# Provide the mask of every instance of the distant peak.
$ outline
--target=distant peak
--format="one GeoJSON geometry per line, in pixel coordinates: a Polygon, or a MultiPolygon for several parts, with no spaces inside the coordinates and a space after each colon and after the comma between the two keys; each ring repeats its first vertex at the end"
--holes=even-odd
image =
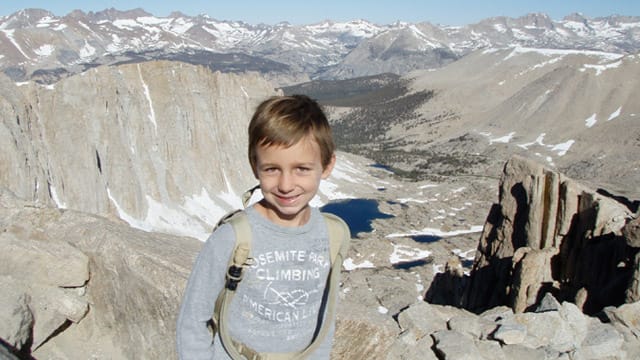
{"type": "Polygon", "coordinates": [[[121,11],[116,9],[112,7],[95,13],[89,11],[89,16],[94,19],[98,21],[103,20],[108,20],[110,21],[120,19],[134,19],[138,17],[148,17],[153,15],[147,12],[141,8],[137,8],[129,10],[121,11]]]}
{"type": "Polygon", "coordinates": [[[168,17],[171,18],[182,18],[189,17],[189,16],[179,11],[172,11],[169,15],[168,17]]]}

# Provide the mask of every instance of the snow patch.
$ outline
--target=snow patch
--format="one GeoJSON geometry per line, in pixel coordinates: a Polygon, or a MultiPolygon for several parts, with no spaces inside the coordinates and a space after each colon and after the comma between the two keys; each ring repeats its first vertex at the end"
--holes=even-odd
{"type": "Polygon", "coordinates": [[[147,213],[145,219],[137,219],[133,216],[127,213],[120,205],[112,194],[108,187],[107,192],[109,198],[116,208],[119,217],[133,227],[147,232],[154,231],[169,233],[177,233],[195,238],[204,241],[209,237],[211,228],[208,224],[205,229],[204,224],[183,211],[179,208],[175,208],[170,205],[164,204],[157,201],[148,195],[145,196],[147,203],[147,213]]]}
{"type": "Polygon", "coordinates": [[[532,142],[523,144],[519,144],[518,146],[526,150],[528,150],[529,147],[533,145],[536,145],[545,146],[543,142],[544,138],[546,135],[546,133],[542,133],[532,142]]]}
{"type": "MultiPolygon", "coordinates": [[[[554,145],[548,145],[543,143],[546,133],[541,133],[536,139],[535,141],[529,143],[519,144],[518,146],[526,150],[533,145],[538,145],[550,149],[550,151],[558,153],[558,156],[562,156],[566,154],[570,148],[575,142],[575,140],[568,140],[562,143],[554,145]]],[[[546,157],[548,162],[552,163],[552,159],[550,157],[546,157]]],[[[534,154],[538,156],[542,156],[539,152],[534,154]]]]}
{"type": "Polygon", "coordinates": [[[157,125],[155,113],[153,105],[153,102],[150,95],[149,88],[144,79],[142,75],[141,69],[139,64],[138,63],[137,67],[140,79],[141,82],[143,87],[145,96],[149,105],[149,112],[148,117],[150,121],[154,126],[155,133],[157,134],[157,125]]]}
{"type": "Polygon", "coordinates": [[[589,69],[593,69],[596,70],[596,76],[597,76],[601,75],[604,71],[617,68],[621,65],[622,65],[622,61],[618,61],[611,63],[602,65],[594,64],[585,64],[583,68],[579,69],[583,72],[589,69]]]}
{"type": "Polygon", "coordinates": [[[610,115],[607,120],[608,121],[610,121],[620,116],[622,107],[619,107],[618,109],[611,114],[610,115]]]}
{"type": "Polygon", "coordinates": [[[84,46],[80,49],[79,53],[80,57],[85,58],[91,57],[91,56],[95,55],[96,51],[97,50],[93,47],[85,40],[84,46]]]}
{"type": "Polygon", "coordinates": [[[211,197],[206,189],[202,187],[201,193],[188,196],[184,198],[184,205],[182,205],[182,209],[187,213],[198,218],[199,219],[208,224],[215,224],[228,212],[218,205],[211,197]]]}
{"type": "Polygon", "coordinates": [[[495,138],[491,138],[492,133],[480,133],[480,134],[490,138],[489,140],[489,144],[491,145],[495,143],[509,143],[513,138],[516,133],[517,132],[510,132],[510,133],[504,136],[499,137],[495,138]]]}
{"type": "Polygon", "coordinates": [[[535,48],[531,48],[519,46],[515,46],[510,53],[503,59],[506,60],[520,54],[534,52],[546,56],[554,56],[577,55],[587,55],[596,56],[606,61],[613,61],[618,60],[624,56],[624,55],[599,51],[580,50],[566,49],[553,49],[535,48]]]}
{"type": "Polygon", "coordinates": [[[596,115],[595,113],[585,120],[585,123],[586,127],[590,128],[594,126],[595,125],[597,121],[596,115]]]}
{"type": "Polygon", "coordinates": [[[375,266],[370,261],[366,260],[358,264],[356,264],[352,258],[348,258],[344,260],[343,265],[344,269],[347,271],[351,271],[356,269],[367,268],[375,268],[375,266]]]}
{"type": "Polygon", "coordinates": [[[45,44],[36,49],[34,49],[34,52],[38,55],[42,57],[47,57],[53,54],[55,50],[55,48],[53,45],[45,44]]]}
{"type": "Polygon", "coordinates": [[[0,31],[2,31],[9,40],[16,48],[26,59],[31,60],[31,59],[23,50],[15,39],[14,36],[15,29],[1,29],[0,31]]]}
{"type": "Polygon", "coordinates": [[[423,250],[400,244],[393,244],[394,250],[392,254],[390,255],[389,260],[391,264],[395,264],[420,260],[424,259],[430,256],[431,252],[427,250],[423,250]]]}
{"type": "Polygon", "coordinates": [[[51,185],[50,184],[49,189],[51,196],[52,199],[58,208],[62,209],[66,209],[66,203],[61,200],[57,193],[55,186],[51,185]]]}
{"type": "MultiPolygon", "coordinates": [[[[225,173],[223,171],[223,175],[226,187],[226,192],[221,192],[217,197],[223,201],[231,207],[231,208],[238,209],[242,208],[243,206],[241,197],[237,195],[232,186],[225,173]]],[[[252,198],[249,201],[248,205],[252,203],[252,199],[262,194],[259,188],[254,191],[252,198]]]]}
{"type": "Polygon", "coordinates": [[[460,230],[455,230],[446,232],[439,229],[429,228],[425,228],[421,230],[412,230],[407,233],[393,233],[386,236],[387,238],[404,237],[428,236],[447,237],[472,233],[477,233],[482,231],[483,227],[481,224],[477,226],[472,226],[468,229],[460,230]]]}
{"type": "Polygon", "coordinates": [[[564,156],[575,142],[575,140],[567,140],[569,141],[555,145],[551,148],[551,151],[557,151],[559,157],[560,156],[564,156]]]}

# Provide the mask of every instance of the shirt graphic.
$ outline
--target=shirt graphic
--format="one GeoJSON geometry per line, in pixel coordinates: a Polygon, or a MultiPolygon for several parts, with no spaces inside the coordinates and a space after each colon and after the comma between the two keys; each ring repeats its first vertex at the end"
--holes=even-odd
{"type": "Polygon", "coordinates": [[[254,264],[248,269],[243,282],[248,285],[243,292],[240,307],[240,312],[247,321],[254,324],[251,331],[258,336],[267,329],[272,334],[276,331],[281,339],[291,340],[301,336],[299,328],[315,328],[318,318],[330,265],[328,257],[312,251],[300,250],[289,250],[285,251],[270,251],[253,255],[254,264]]]}

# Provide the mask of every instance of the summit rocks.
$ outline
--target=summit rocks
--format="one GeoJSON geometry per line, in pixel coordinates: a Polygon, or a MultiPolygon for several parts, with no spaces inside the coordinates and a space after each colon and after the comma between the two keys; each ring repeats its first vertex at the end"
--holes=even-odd
{"type": "Polygon", "coordinates": [[[3,249],[0,270],[0,283],[4,289],[0,298],[0,334],[2,345],[20,357],[75,359],[94,357],[120,359],[143,358],[171,358],[175,356],[175,319],[184,286],[193,261],[201,243],[194,239],[145,232],[101,217],[75,211],[33,206],[16,198],[12,193],[4,190],[0,194],[0,226],[1,230],[0,245],[3,249]]]}

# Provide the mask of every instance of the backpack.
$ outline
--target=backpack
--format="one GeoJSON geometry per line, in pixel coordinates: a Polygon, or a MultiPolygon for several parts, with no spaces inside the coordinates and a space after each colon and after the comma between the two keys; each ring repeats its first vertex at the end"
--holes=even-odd
{"type": "MultiPolygon", "coordinates": [[[[225,223],[232,224],[236,237],[236,243],[227,269],[225,286],[218,295],[212,317],[208,323],[209,329],[213,336],[218,332],[223,346],[232,359],[269,360],[301,359],[316,349],[325,337],[330,327],[326,321],[322,321],[320,326],[316,328],[313,341],[302,351],[291,353],[259,353],[230,338],[225,325],[228,307],[243,276],[242,272],[244,267],[251,264],[250,254],[252,237],[250,225],[243,210],[235,210],[224,216],[217,224],[216,228],[225,223]]],[[[335,215],[323,212],[322,214],[328,227],[331,266],[323,298],[325,302],[324,313],[324,319],[331,319],[335,311],[335,293],[339,285],[339,278],[342,264],[348,250],[350,238],[349,228],[344,221],[335,215]]],[[[246,207],[256,186],[243,194],[243,205],[246,207]]]]}

